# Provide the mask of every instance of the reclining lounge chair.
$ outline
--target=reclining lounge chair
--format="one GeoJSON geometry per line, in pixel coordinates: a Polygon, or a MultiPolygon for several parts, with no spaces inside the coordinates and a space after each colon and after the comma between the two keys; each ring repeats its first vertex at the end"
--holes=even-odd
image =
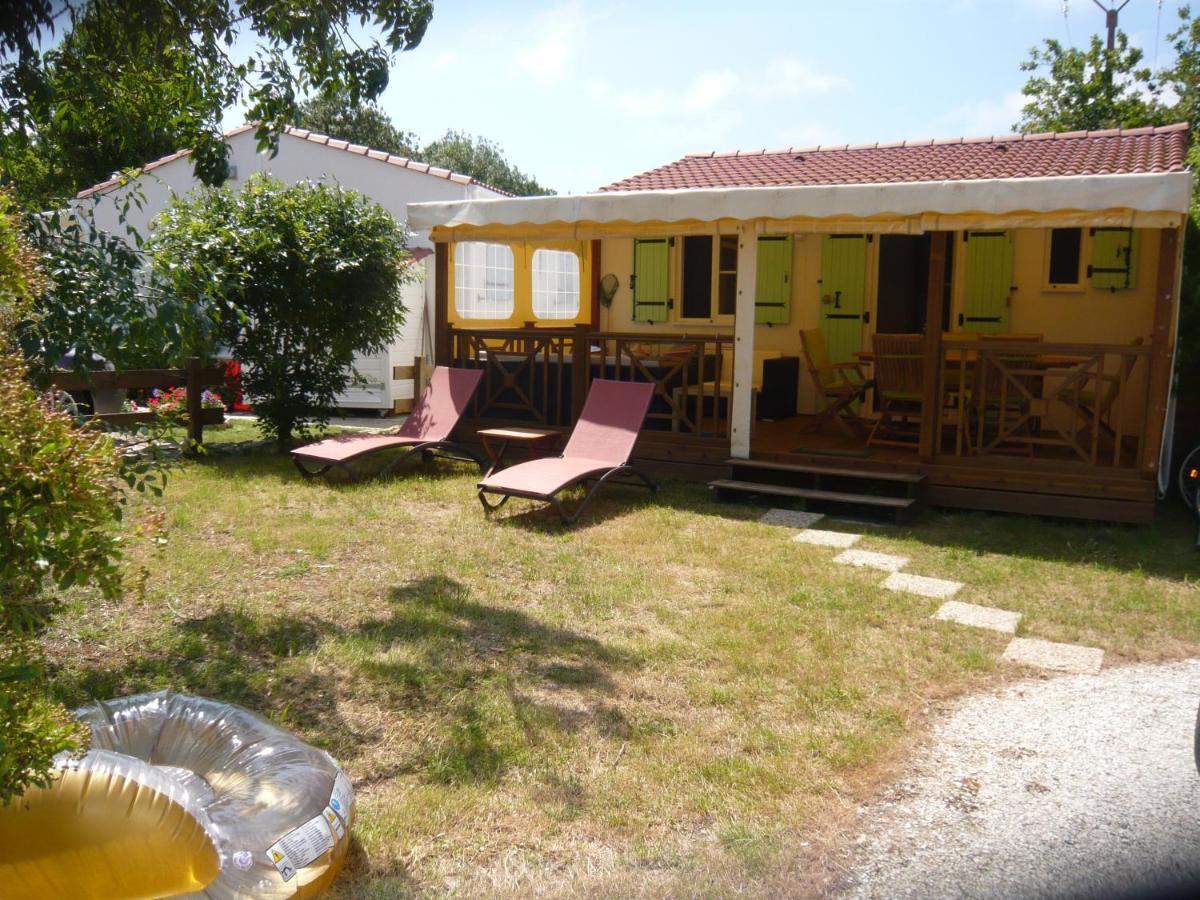
{"type": "Polygon", "coordinates": [[[584,511],[597,490],[605,483],[641,484],[654,493],[659,486],[628,462],[655,389],[651,383],[614,381],[598,379],[592,382],[583,410],[561,455],[528,461],[493,473],[478,483],[478,497],[486,510],[498,509],[513,496],[551,503],[566,524],[573,524],[584,511]],[[567,487],[594,482],[574,512],[568,513],[557,495],[567,487]],[[634,476],[639,481],[619,480],[623,476],[634,476]],[[498,502],[489,501],[489,495],[499,495],[498,502]]]}
{"type": "Polygon", "coordinates": [[[435,368],[423,395],[395,434],[349,435],[326,439],[291,451],[293,462],[304,477],[310,479],[324,474],[337,465],[353,477],[348,464],[367,455],[388,449],[401,448],[406,450],[378,474],[384,474],[397,468],[413,455],[420,453],[425,460],[436,454],[447,458],[474,462],[486,471],[485,465],[476,455],[449,439],[479,385],[483,375],[482,369],[460,369],[440,366],[435,368]]]}

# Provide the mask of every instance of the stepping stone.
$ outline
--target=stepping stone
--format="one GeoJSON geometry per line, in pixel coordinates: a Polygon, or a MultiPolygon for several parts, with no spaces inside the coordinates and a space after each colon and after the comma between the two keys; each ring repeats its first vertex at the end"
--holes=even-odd
{"type": "Polygon", "coordinates": [[[848,549],[834,558],[834,562],[857,567],[864,567],[889,572],[897,572],[908,562],[908,558],[858,549],[848,549]]]}
{"type": "Polygon", "coordinates": [[[797,542],[829,547],[846,548],[850,547],[861,539],[861,535],[852,533],[827,531],[812,528],[801,531],[792,538],[797,542]]]}
{"type": "Polygon", "coordinates": [[[1073,674],[1098,674],[1102,666],[1104,654],[1103,649],[1027,638],[1013,638],[1002,656],[1002,660],[1027,666],[1073,674]]]}
{"type": "Polygon", "coordinates": [[[808,528],[824,518],[824,514],[797,510],[774,508],[769,510],[759,518],[759,522],[768,525],[775,525],[796,528],[808,528]]]}
{"type": "Polygon", "coordinates": [[[926,577],[900,572],[894,572],[884,581],[882,586],[887,589],[915,594],[936,599],[945,599],[951,597],[963,587],[962,583],[946,580],[926,577]]]}
{"type": "Polygon", "coordinates": [[[983,628],[1010,634],[1014,634],[1021,617],[1020,613],[955,601],[948,601],[941,606],[932,618],[968,626],[983,628]]]}

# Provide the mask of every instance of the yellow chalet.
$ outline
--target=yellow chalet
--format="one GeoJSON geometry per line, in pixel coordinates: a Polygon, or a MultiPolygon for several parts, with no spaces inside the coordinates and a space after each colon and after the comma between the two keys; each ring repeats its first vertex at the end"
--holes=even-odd
{"type": "Polygon", "coordinates": [[[718,493],[778,496],[820,504],[866,504],[902,515],[923,503],[1121,521],[1148,521],[1153,515],[1168,421],[1178,309],[1182,236],[1193,184],[1185,163],[1187,127],[1167,127],[696,154],[583,195],[410,204],[409,223],[430,232],[436,248],[435,356],[438,363],[485,369],[471,423],[570,428],[593,378],[651,381],[656,393],[635,454],[643,461],[710,481],[718,493]]]}

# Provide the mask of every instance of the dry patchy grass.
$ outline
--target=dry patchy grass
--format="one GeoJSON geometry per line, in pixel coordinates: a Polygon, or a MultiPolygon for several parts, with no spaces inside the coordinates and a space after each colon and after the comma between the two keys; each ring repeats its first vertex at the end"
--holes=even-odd
{"type": "MultiPolygon", "coordinates": [[[[1002,637],[929,621],[938,602],[884,591],[879,573],[833,566],[828,549],[794,544],[787,529],[757,524],[758,508],[711,503],[703,487],[669,482],[653,503],[643,493],[612,489],[580,527],[565,531],[549,513],[515,500],[498,519],[486,520],[473,495],[474,472],[446,463],[385,481],[342,486],[301,482],[284,458],[265,455],[190,461],[172,475],[165,498],[136,515],[142,535],[131,535],[127,599],[112,604],[81,594],[69,598],[51,636],[58,694],[69,704],[161,687],[209,695],[258,709],[336,755],[352,776],[360,798],[356,848],[340,890],[362,897],[452,893],[672,895],[815,892],[824,851],[839,840],[855,805],[879,785],[922,729],[931,703],[1017,673],[999,668],[1002,637]]],[[[871,527],[860,546],[911,556],[909,571],[967,581],[962,599],[1022,611],[1024,634],[1104,646],[1113,662],[1195,654],[1200,638],[1196,560],[1187,519],[1166,509],[1154,529],[1068,524],[960,513],[931,513],[911,528],[871,527]]]]}

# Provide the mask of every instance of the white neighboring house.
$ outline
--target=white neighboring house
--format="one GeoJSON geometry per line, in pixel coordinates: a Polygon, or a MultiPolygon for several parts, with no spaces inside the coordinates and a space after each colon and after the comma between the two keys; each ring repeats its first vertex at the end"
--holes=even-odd
{"type": "MultiPolygon", "coordinates": [[[[256,151],[255,125],[246,125],[225,133],[229,151],[230,178],[225,184],[234,188],[255,172],[265,172],[287,183],[328,180],[366,195],[404,222],[408,203],[495,198],[510,195],[467,176],[298,128],[288,128],[280,137],[277,156],[256,151]]],[[[413,378],[394,378],[396,374],[410,375],[415,358],[424,357],[432,346],[434,280],[433,249],[427,230],[413,233],[409,246],[425,277],[404,287],[402,296],[406,310],[405,323],[390,346],[379,354],[356,357],[354,367],[368,383],[352,387],[337,398],[339,407],[376,410],[382,413],[408,411],[414,394],[413,378]]],[[[143,235],[149,235],[151,223],[176,194],[186,194],[201,185],[193,173],[189,150],[182,150],[145,165],[138,184],[143,198],[141,208],[131,204],[125,220],[143,235]]],[[[77,206],[91,205],[98,228],[117,234],[124,233],[119,221],[119,207],[131,188],[115,178],[82,191],[74,198],[77,206]]]]}

